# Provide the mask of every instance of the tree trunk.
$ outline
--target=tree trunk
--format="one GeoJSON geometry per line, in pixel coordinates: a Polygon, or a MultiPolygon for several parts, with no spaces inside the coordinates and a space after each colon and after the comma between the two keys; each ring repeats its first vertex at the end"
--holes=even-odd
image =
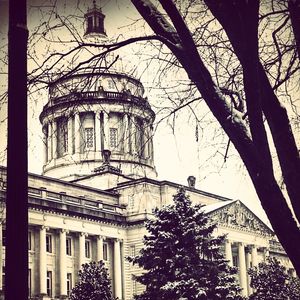
{"type": "MultiPolygon", "coordinates": [[[[188,29],[180,14],[171,0],[160,0],[161,4],[174,25],[174,28],[150,1],[132,0],[137,9],[156,34],[167,39],[169,43],[166,43],[186,71],[190,79],[194,82],[205,101],[237,149],[250,175],[258,196],[281,243],[285,249],[297,272],[300,276],[300,248],[295,246],[295,242],[300,240],[300,232],[292,214],[273,174],[273,169],[264,127],[262,123],[262,109],[266,110],[265,114],[269,115],[271,128],[275,134],[274,142],[278,142],[277,148],[279,159],[285,161],[293,170],[293,174],[299,176],[298,167],[299,156],[295,156],[296,145],[293,139],[291,131],[287,132],[289,123],[287,116],[280,112],[278,99],[269,97],[266,102],[260,93],[264,92],[269,96],[270,90],[262,75],[256,49],[252,50],[251,57],[256,63],[254,67],[250,66],[251,60],[247,59],[249,45],[247,39],[247,30],[251,29],[251,40],[253,40],[257,24],[258,1],[229,1],[225,2],[214,0],[207,0],[210,9],[223,26],[244,68],[245,83],[248,101],[254,101],[250,105],[252,117],[252,139],[240,115],[235,110],[231,108],[214,82],[210,74],[201,59],[188,29]],[[279,114],[285,135],[278,140],[278,125],[274,124],[276,116],[272,114],[273,108],[279,114]],[[254,24],[250,20],[246,27],[240,23],[246,19],[250,7],[254,24]],[[287,157],[282,148],[284,143],[294,157],[287,157]],[[257,119],[260,123],[257,127],[255,123],[257,119]],[[258,89],[258,93],[252,91],[258,89]],[[254,99],[257,95],[259,99],[254,99]],[[258,82],[263,79],[262,83],[258,82]]],[[[294,182],[290,181],[288,185],[292,186],[294,182]]],[[[254,46],[257,47],[257,39],[254,46]]]]}
{"type": "Polygon", "coordinates": [[[28,33],[26,25],[26,0],[11,0],[9,3],[9,22],[8,45],[8,147],[7,180],[6,219],[6,248],[5,297],[6,300],[28,299],[28,231],[27,178],[28,174],[27,157],[27,45],[28,33]]]}
{"type": "Polygon", "coordinates": [[[294,34],[296,47],[299,61],[300,59],[300,0],[288,0],[288,8],[290,16],[292,26],[294,34]]]}

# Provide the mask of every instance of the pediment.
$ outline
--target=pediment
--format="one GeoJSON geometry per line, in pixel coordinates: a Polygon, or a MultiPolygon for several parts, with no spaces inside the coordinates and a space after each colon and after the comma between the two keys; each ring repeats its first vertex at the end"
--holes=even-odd
{"type": "Polygon", "coordinates": [[[236,200],[237,201],[230,201],[230,203],[226,203],[222,206],[207,212],[209,216],[210,216],[216,221],[219,226],[231,228],[263,235],[274,235],[274,232],[260,219],[247,207],[240,201],[236,200]]]}

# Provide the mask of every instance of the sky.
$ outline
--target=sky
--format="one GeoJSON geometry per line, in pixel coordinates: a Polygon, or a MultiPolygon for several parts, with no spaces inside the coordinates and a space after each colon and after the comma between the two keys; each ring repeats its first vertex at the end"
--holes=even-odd
{"type": "MultiPolygon", "coordinates": [[[[196,188],[209,192],[234,199],[239,199],[267,223],[266,217],[260,205],[251,182],[241,161],[231,145],[229,158],[224,162],[225,147],[228,141],[221,133],[221,129],[217,126],[204,103],[199,103],[200,110],[203,117],[198,130],[198,141],[196,135],[195,120],[188,109],[183,111],[176,115],[176,121],[174,129],[172,122],[162,122],[156,128],[154,143],[155,164],[158,172],[158,179],[173,181],[177,183],[187,185],[187,177],[193,174],[196,178],[196,188]],[[219,137],[214,141],[210,140],[213,135],[219,137]]],[[[102,12],[106,15],[105,24],[107,35],[120,40],[137,35],[151,32],[147,26],[144,27],[139,15],[129,1],[107,1],[101,0],[102,12]]],[[[28,134],[29,138],[29,172],[41,174],[43,160],[42,155],[42,132],[38,117],[47,100],[47,90],[43,90],[34,97],[30,97],[28,110],[29,120],[28,134]]],[[[131,68],[133,64],[139,66],[135,72],[144,85],[149,102],[156,108],[161,96],[160,92],[153,88],[158,67],[154,65],[151,69],[142,72],[145,62],[138,59],[132,61],[132,55],[136,50],[135,46],[130,46],[121,50],[125,64],[130,61],[131,68]]],[[[47,21],[47,15],[42,13],[43,9],[39,5],[48,5],[48,1],[29,0],[28,21],[29,30],[32,30],[42,23],[47,21]]],[[[6,107],[2,100],[0,108],[0,165],[5,163],[6,107]]],[[[3,46],[6,42],[6,35],[7,31],[5,13],[8,2],[1,0],[0,4],[1,30],[1,50],[0,54],[3,58],[3,46]]],[[[61,4],[58,8],[58,14],[72,13],[72,8],[68,7],[72,1],[57,1],[61,4]]],[[[35,45],[39,59],[43,59],[43,52],[47,46],[45,42],[35,45]]],[[[180,73],[170,74],[170,82],[181,80],[186,75],[180,73]]],[[[5,74],[0,73],[0,86],[2,92],[5,87],[5,74]]],[[[84,14],[87,6],[91,6],[92,1],[80,5],[84,14]]],[[[84,32],[82,23],[77,30],[84,32]]],[[[6,72],[2,65],[1,72],[6,72]]],[[[29,64],[29,69],[34,68],[29,64]]],[[[74,5],[78,2],[74,0],[74,5]]]]}

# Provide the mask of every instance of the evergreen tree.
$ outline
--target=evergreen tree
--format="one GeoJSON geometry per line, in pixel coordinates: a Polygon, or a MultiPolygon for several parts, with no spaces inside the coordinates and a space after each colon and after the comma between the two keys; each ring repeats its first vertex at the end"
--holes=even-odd
{"type": "Polygon", "coordinates": [[[146,271],[141,275],[136,277],[137,282],[142,283],[145,287],[145,291],[140,295],[136,295],[134,299],[141,300],[167,300],[186,299],[190,300],[199,299],[240,299],[239,293],[240,289],[234,280],[235,269],[230,267],[221,252],[220,247],[224,240],[224,236],[218,237],[213,237],[212,234],[217,225],[212,224],[199,205],[192,206],[190,199],[185,194],[185,190],[181,189],[174,197],[174,204],[163,207],[154,211],[155,218],[151,220],[147,221],[146,225],[149,235],[144,237],[144,246],[137,257],[128,257],[129,261],[143,268],[146,271]]]}
{"type": "Polygon", "coordinates": [[[114,299],[112,295],[111,288],[111,284],[107,271],[103,262],[99,261],[100,262],[93,262],[87,263],[82,265],[82,269],[78,272],[79,280],[75,287],[71,290],[70,300],[112,300],[114,299]]]}
{"type": "Polygon", "coordinates": [[[259,264],[258,269],[256,266],[248,271],[251,279],[250,286],[255,289],[253,294],[249,296],[249,300],[291,300],[300,300],[300,282],[298,278],[293,278],[287,274],[285,267],[281,265],[279,261],[275,258],[268,258],[267,264],[263,262],[259,264]]]}

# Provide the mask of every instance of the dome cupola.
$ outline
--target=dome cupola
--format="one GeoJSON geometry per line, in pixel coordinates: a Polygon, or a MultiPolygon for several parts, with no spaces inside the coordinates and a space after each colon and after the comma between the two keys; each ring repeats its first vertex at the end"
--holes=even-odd
{"type": "Polygon", "coordinates": [[[85,21],[85,36],[92,35],[97,35],[102,37],[105,38],[107,37],[105,29],[104,24],[105,15],[103,14],[101,8],[96,7],[96,1],[94,0],[93,3],[93,8],[89,9],[88,10],[86,14],[84,15],[85,21]]]}

